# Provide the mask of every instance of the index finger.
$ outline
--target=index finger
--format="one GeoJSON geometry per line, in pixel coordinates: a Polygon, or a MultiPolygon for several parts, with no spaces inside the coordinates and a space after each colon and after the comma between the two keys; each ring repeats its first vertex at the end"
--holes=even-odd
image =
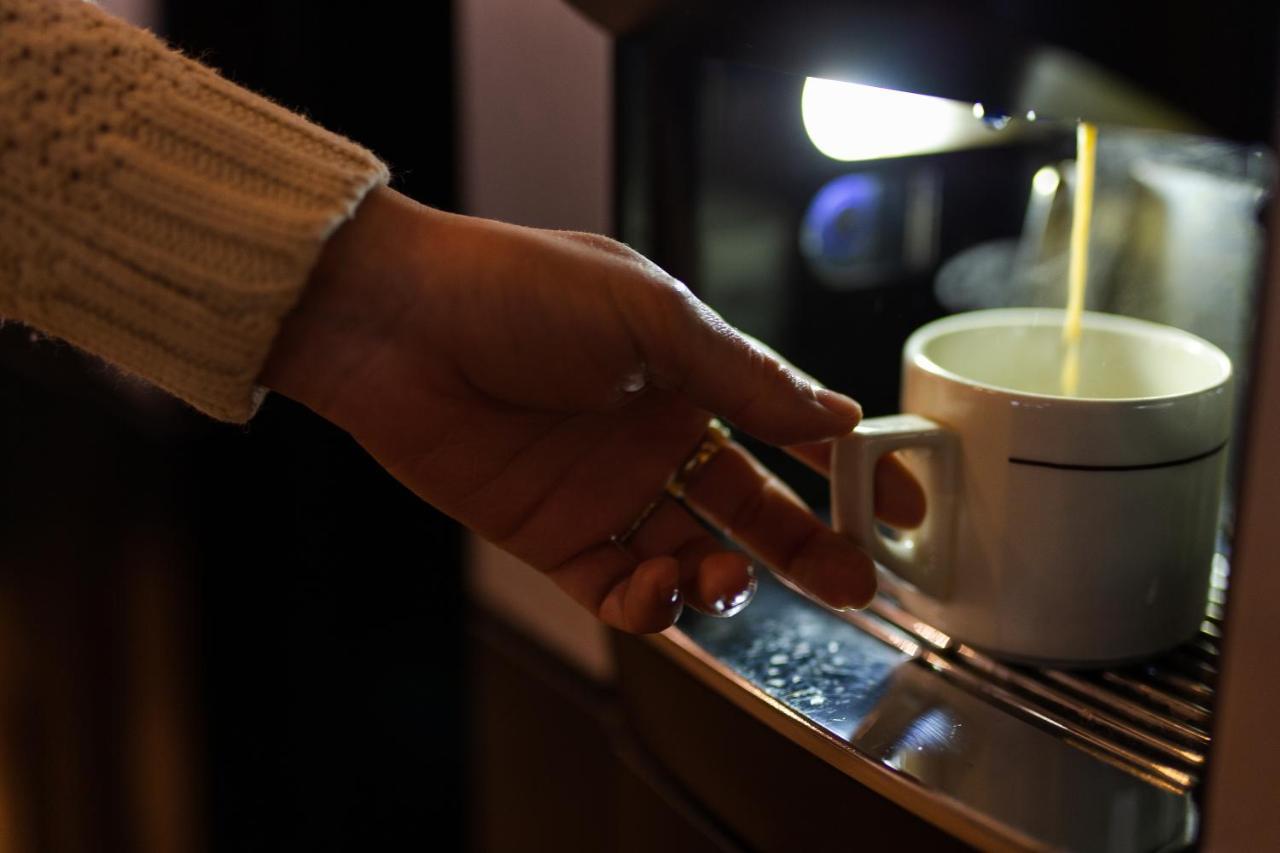
{"type": "Polygon", "coordinates": [[[798,497],[740,445],[730,440],[686,483],[684,497],[691,507],[790,582],[834,608],[839,609],[862,607],[871,600],[876,588],[874,563],[849,540],[828,528],[805,507],[798,497]]]}

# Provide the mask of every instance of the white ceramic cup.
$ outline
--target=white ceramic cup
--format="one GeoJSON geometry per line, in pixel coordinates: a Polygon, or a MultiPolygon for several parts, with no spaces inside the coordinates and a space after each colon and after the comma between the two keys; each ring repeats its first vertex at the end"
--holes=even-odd
{"type": "Polygon", "coordinates": [[[832,509],[835,526],[876,558],[887,586],[917,616],[958,640],[1007,658],[1055,664],[1100,665],[1138,659],[1193,638],[1204,617],[1231,422],[1231,362],[1221,350],[1188,332],[1132,318],[1093,313],[1084,314],[1078,396],[1060,396],[1062,310],[1002,309],[954,315],[919,328],[905,344],[901,415],[865,419],[853,434],[835,443],[832,465],[832,509]],[[873,470],[880,455],[899,449],[925,489],[929,510],[920,529],[888,534],[873,518],[873,470]]]}

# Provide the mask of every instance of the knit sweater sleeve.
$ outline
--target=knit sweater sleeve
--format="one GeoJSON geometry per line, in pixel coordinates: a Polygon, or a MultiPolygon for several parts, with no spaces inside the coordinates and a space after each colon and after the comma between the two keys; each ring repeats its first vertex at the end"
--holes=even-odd
{"type": "Polygon", "coordinates": [[[387,169],[367,150],[225,80],[211,70],[169,49],[158,39],[78,0],[0,0],[0,315],[62,338],[158,385],[216,418],[240,422],[250,417],[262,395],[255,383],[283,317],[295,304],[325,239],[348,217],[369,189],[387,180],[387,169]]]}

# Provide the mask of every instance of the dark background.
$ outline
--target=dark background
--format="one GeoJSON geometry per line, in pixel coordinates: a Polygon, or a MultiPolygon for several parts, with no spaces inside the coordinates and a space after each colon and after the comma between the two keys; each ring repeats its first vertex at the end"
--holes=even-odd
{"type": "MultiPolygon", "coordinates": [[[[229,484],[231,495],[253,493],[224,523],[262,542],[248,560],[243,545],[226,539],[217,564],[239,564],[233,577],[207,571],[201,597],[206,611],[212,847],[240,846],[246,831],[265,840],[276,834],[295,849],[437,845],[460,832],[463,769],[460,732],[462,603],[458,535],[454,526],[386,475],[346,435],[284,399],[275,398],[244,435],[228,438],[225,452],[245,474],[229,484]],[[247,601],[242,591],[261,577],[261,598],[247,601]],[[243,748],[245,731],[268,752],[243,748]]],[[[352,6],[287,0],[195,3],[170,1],[163,28],[172,41],[240,82],[367,146],[391,165],[394,187],[425,203],[453,208],[452,10],[450,2],[398,3],[375,0],[352,6]]]]}
{"type": "MultiPolygon", "coordinates": [[[[0,658],[0,783],[15,792],[14,849],[270,849],[451,849],[460,838],[464,809],[460,538],[456,527],[393,481],[345,434],[288,400],[272,396],[249,426],[219,425],[65,347],[12,324],[0,328],[0,605],[5,617],[0,658]]],[[[451,3],[316,4],[292,0],[173,3],[163,10],[161,34],[230,77],[368,146],[391,165],[395,187],[430,205],[454,206],[451,3]]]]}

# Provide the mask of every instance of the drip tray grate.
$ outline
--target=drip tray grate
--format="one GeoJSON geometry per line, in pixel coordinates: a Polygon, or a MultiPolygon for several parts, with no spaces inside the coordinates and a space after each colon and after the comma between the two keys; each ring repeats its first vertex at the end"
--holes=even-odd
{"type": "Polygon", "coordinates": [[[1109,763],[1161,788],[1180,794],[1193,791],[1201,781],[1211,737],[1214,691],[1218,672],[1222,609],[1227,581],[1226,562],[1219,557],[1214,569],[1209,608],[1198,638],[1158,658],[1135,665],[1103,670],[1071,671],[1006,664],[955,640],[921,621],[882,594],[864,611],[841,614],[845,621],[910,656],[954,684],[1022,718],[1109,763]]]}

